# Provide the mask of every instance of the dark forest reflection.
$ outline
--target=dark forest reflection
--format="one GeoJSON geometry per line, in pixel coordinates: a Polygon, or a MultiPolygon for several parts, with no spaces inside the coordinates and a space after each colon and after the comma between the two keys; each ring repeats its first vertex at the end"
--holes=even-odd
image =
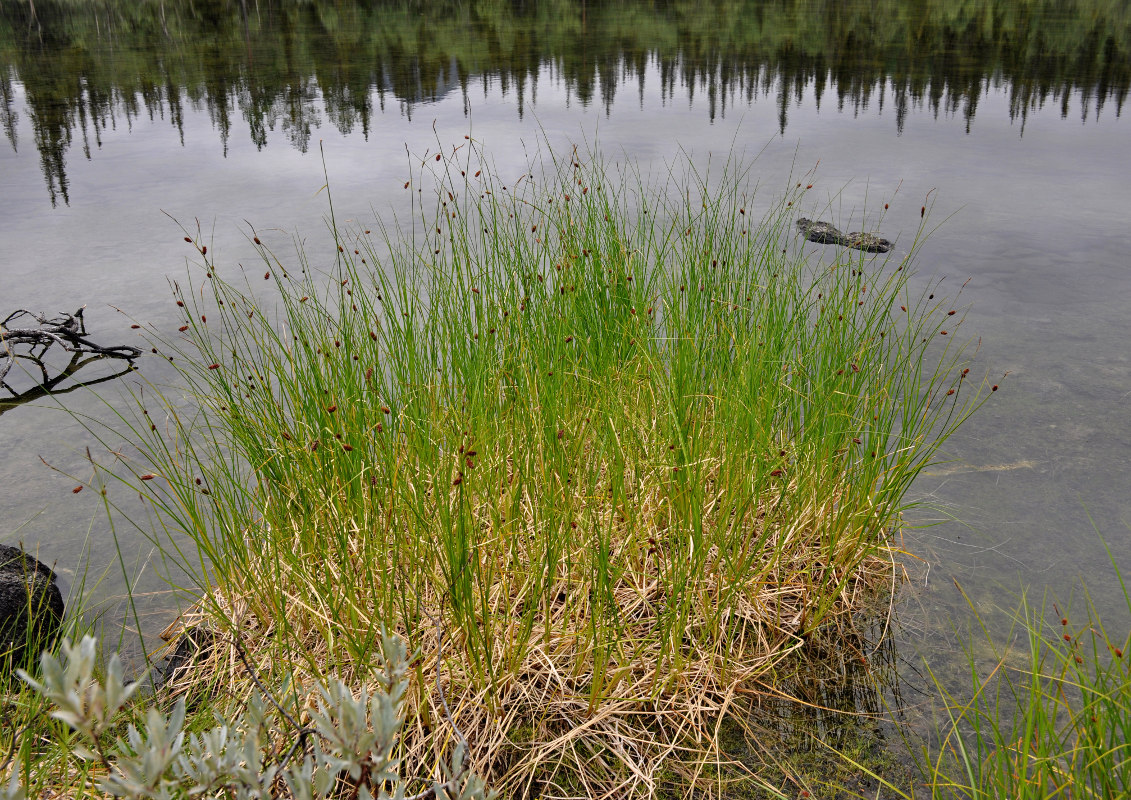
{"type": "Polygon", "coordinates": [[[579,0],[540,2],[303,2],[299,0],[100,2],[0,0],[0,124],[11,146],[19,149],[17,115],[27,112],[52,201],[68,201],[66,158],[76,145],[90,159],[104,130],[144,117],[167,119],[184,136],[185,115],[205,109],[226,148],[235,120],[247,121],[253,142],[262,149],[269,131],[280,130],[295,147],[306,150],[314,130],[325,124],[366,135],[389,103],[411,115],[414,106],[459,93],[466,103],[473,77],[517,99],[518,115],[535,104],[539,79],[564,85],[577,103],[610,108],[619,91],[644,93],[645,72],[659,76],[664,99],[701,97],[703,112],[713,119],[754,101],[776,102],[783,134],[791,105],[810,90],[818,103],[846,110],[892,107],[898,131],[912,109],[964,117],[969,131],[980,101],[995,87],[1006,88],[1011,118],[1020,119],[1048,104],[1093,120],[1111,102],[1119,115],[1131,82],[1131,10],[1123,0],[974,0],[957,6],[948,0],[782,0],[770,3],[627,0],[601,6],[579,0]],[[27,111],[16,102],[16,86],[23,84],[27,111]]]}

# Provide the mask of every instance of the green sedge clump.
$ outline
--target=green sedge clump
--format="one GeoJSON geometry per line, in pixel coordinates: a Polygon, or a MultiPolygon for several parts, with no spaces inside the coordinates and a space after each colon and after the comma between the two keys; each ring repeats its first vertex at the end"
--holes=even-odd
{"type": "MultiPolygon", "coordinates": [[[[422,654],[410,669],[399,758],[414,771],[443,761],[443,697],[426,677],[438,670],[475,769],[499,788],[589,786],[639,796],[675,756],[692,765],[720,757],[707,731],[737,692],[756,692],[784,656],[852,621],[874,589],[893,581],[893,543],[911,482],[946,438],[989,394],[966,374],[951,303],[913,289],[910,264],[924,232],[921,228],[900,259],[837,249],[819,262],[793,232],[793,209],[805,197],[800,185],[764,202],[749,190],[749,168],[734,161],[707,172],[674,165],[659,183],[572,151],[504,179],[473,140],[419,158],[406,186],[413,213],[370,230],[338,223],[331,207],[329,260],[286,261],[256,236],[261,265],[243,285],[201,250],[203,276],[176,290],[185,336],[161,348],[176,355],[199,415],[169,400],[167,428],[134,430],[150,482],[129,481],[150,498],[186,570],[199,576],[199,604],[185,622],[237,634],[269,677],[298,686],[332,673],[364,685],[382,629],[395,631],[422,654]]],[[[222,646],[193,678],[245,697],[251,677],[222,646]]]]}

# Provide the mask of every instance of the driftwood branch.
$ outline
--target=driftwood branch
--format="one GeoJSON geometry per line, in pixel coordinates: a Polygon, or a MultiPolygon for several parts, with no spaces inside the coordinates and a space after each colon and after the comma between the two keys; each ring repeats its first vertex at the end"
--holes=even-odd
{"type": "Polygon", "coordinates": [[[125,359],[131,363],[143,353],[140,349],[126,345],[104,347],[88,340],[82,307],[74,313],[52,318],[23,309],[15,310],[0,322],[0,386],[19,398],[23,396],[16,393],[4,380],[18,359],[38,366],[41,377],[40,387],[32,392],[37,396],[51,391],[62,378],[69,377],[90,361],[107,357],[125,359]],[[64,351],[72,354],[71,363],[55,378],[51,378],[44,359],[51,348],[56,346],[64,351]],[[17,320],[22,321],[28,317],[36,323],[36,327],[15,327],[11,324],[17,320]]]}

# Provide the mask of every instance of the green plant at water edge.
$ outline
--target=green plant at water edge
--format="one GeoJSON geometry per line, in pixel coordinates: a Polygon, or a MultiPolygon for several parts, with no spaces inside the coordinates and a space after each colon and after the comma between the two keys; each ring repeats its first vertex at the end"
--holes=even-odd
{"type": "Polygon", "coordinates": [[[704,765],[719,754],[713,725],[808,638],[849,626],[871,588],[893,580],[892,550],[908,484],[952,431],[989,395],[964,369],[952,302],[909,291],[910,260],[878,260],[844,249],[817,263],[791,244],[793,210],[806,199],[800,183],[767,204],[749,190],[748,169],[733,161],[698,173],[689,163],[650,183],[626,167],[583,163],[577,151],[504,178],[470,139],[411,160],[412,215],[369,230],[329,221],[335,247],[326,261],[285,261],[252,232],[262,263],[255,275],[224,268],[197,232],[185,231],[201,260],[200,277],[175,288],[183,340],[154,342],[182,370],[191,398],[147,394],[128,435],[142,455],[120,460],[107,472],[149,498],[164,556],[199,578],[199,605],[182,623],[217,631],[219,643],[186,683],[207,679],[226,696],[245,697],[251,676],[226,642],[239,641],[271,685],[289,685],[299,706],[310,682],[332,673],[354,686],[366,685],[382,630],[394,630],[423,655],[412,666],[400,756],[413,773],[429,773],[444,760],[443,704],[425,676],[439,670],[475,770],[506,792],[654,794],[661,778],[722,795],[725,784],[703,780],[704,765]]]}
{"type": "MultiPolygon", "coordinates": [[[[997,643],[978,619],[997,664],[987,676],[979,670],[971,648],[968,652],[974,697],[966,702],[943,689],[950,728],[929,770],[938,795],[975,799],[1008,797],[1020,800],[1056,798],[1124,798],[1131,789],[1131,636],[1111,637],[1085,587],[1084,624],[1052,603],[1055,621],[1051,623],[1049,606],[1032,607],[1024,596],[1016,620],[1023,643],[1017,654],[997,643]]],[[[1130,613],[1131,599],[1115,559],[1111,559],[1130,613]]]]}
{"type": "MultiPolygon", "coordinates": [[[[117,654],[110,659],[104,681],[94,679],[96,640],[87,635],[76,647],[66,640],[61,644],[62,660],[43,652],[40,681],[20,670],[22,679],[54,704],[51,714],[82,735],[83,742],[71,750],[79,758],[100,763],[107,773],[98,788],[109,795],[128,798],[168,798],[215,794],[238,798],[281,797],[281,786],[296,800],[312,800],[351,792],[355,798],[405,798],[405,782],[400,778],[395,751],[403,720],[401,707],[407,687],[408,658],[403,643],[395,636],[383,636],[380,645],[384,667],[373,673],[380,689],[356,694],[340,680],[314,684],[315,703],[306,726],[300,727],[275,700],[253,692],[242,715],[198,734],[186,735],[183,729],[186,716],[185,697],[178,698],[169,716],[148,707],[143,730],[129,723],[126,738],[107,746],[107,734],[115,728],[115,717],[142,683],[125,683],[117,654]],[[277,761],[271,757],[278,745],[271,741],[271,705],[292,725],[295,742],[277,761]]],[[[442,780],[407,800],[439,798],[481,799],[489,796],[481,780],[464,768],[466,745],[461,736],[442,780]]],[[[0,787],[0,799],[21,800],[28,795],[14,768],[7,783],[0,787]]]]}
{"type": "MultiPolygon", "coordinates": [[[[859,767],[893,793],[908,800],[921,796],[975,800],[1046,800],[1091,798],[1109,800],[1127,797],[1131,787],[1131,633],[1120,639],[1109,635],[1090,594],[1084,586],[1084,622],[1073,622],[1073,611],[1045,601],[1039,608],[1030,604],[1024,592],[1004,642],[989,630],[971,599],[963,593],[979,627],[966,649],[970,680],[970,693],[953,691],[927,666],[944,706],[945,722],[937,744],[921,748],[922,791],[894,786],[865,767],[859,767]],[[987,671],[980,666],[989,654],[994,665],[987,671]]],[[[1108,553],[1130,615],[1131,597],[1109,548],[1108,553]]]]}

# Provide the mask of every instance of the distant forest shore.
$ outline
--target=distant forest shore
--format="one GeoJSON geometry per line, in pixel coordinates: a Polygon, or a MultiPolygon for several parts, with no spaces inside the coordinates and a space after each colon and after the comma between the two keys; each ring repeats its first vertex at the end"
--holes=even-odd
{"type": "Polygon", "coordinates": [[[1118,116],[1131,86],[1131,10],[1120,0],[1025,1],[979,0],[958,6],[943,0],[860,2],[625,2],[601,8],[575,0],[546,3],[428,2],[333,3],[262,0],[255,2],[100,2],[0,0],[0,126],[13,149],[18,147],[18,114],[27,112],[52,200],[67,202],[66,155],[76,141],[88,159],[105,129],[145,116],[166,119],[182,133],[186,111],[205,108],[226,147],[234,122],[246,119],[253,142],[263,148],[269,130],[278,130],[303,151],[322,125],[366,133],[389,102],[411,115],[415,106],[461,92],[467,104],[470,81],[479,79],[517,97],[519,114],[536,103],[537,83],[548,73],[582,104],[611,106],[618,92],[643,92],[646,71],[658,72],[664,97],[700,94],[711,119],[760,98],[773,98],[779,109],[779,127],[784,134],[790,106],[811,89],[818,103],[853,108],[891,105],[899,129],[911,108],[963,115],[970,125],[981,102],[993,87],[1008,86],[1010,116],[1019,119],[1051,102],[1088,120],[1108,107],[1118,116]],[[17,84],[22,85],[26,111],[17,106],[17,84]]]}

